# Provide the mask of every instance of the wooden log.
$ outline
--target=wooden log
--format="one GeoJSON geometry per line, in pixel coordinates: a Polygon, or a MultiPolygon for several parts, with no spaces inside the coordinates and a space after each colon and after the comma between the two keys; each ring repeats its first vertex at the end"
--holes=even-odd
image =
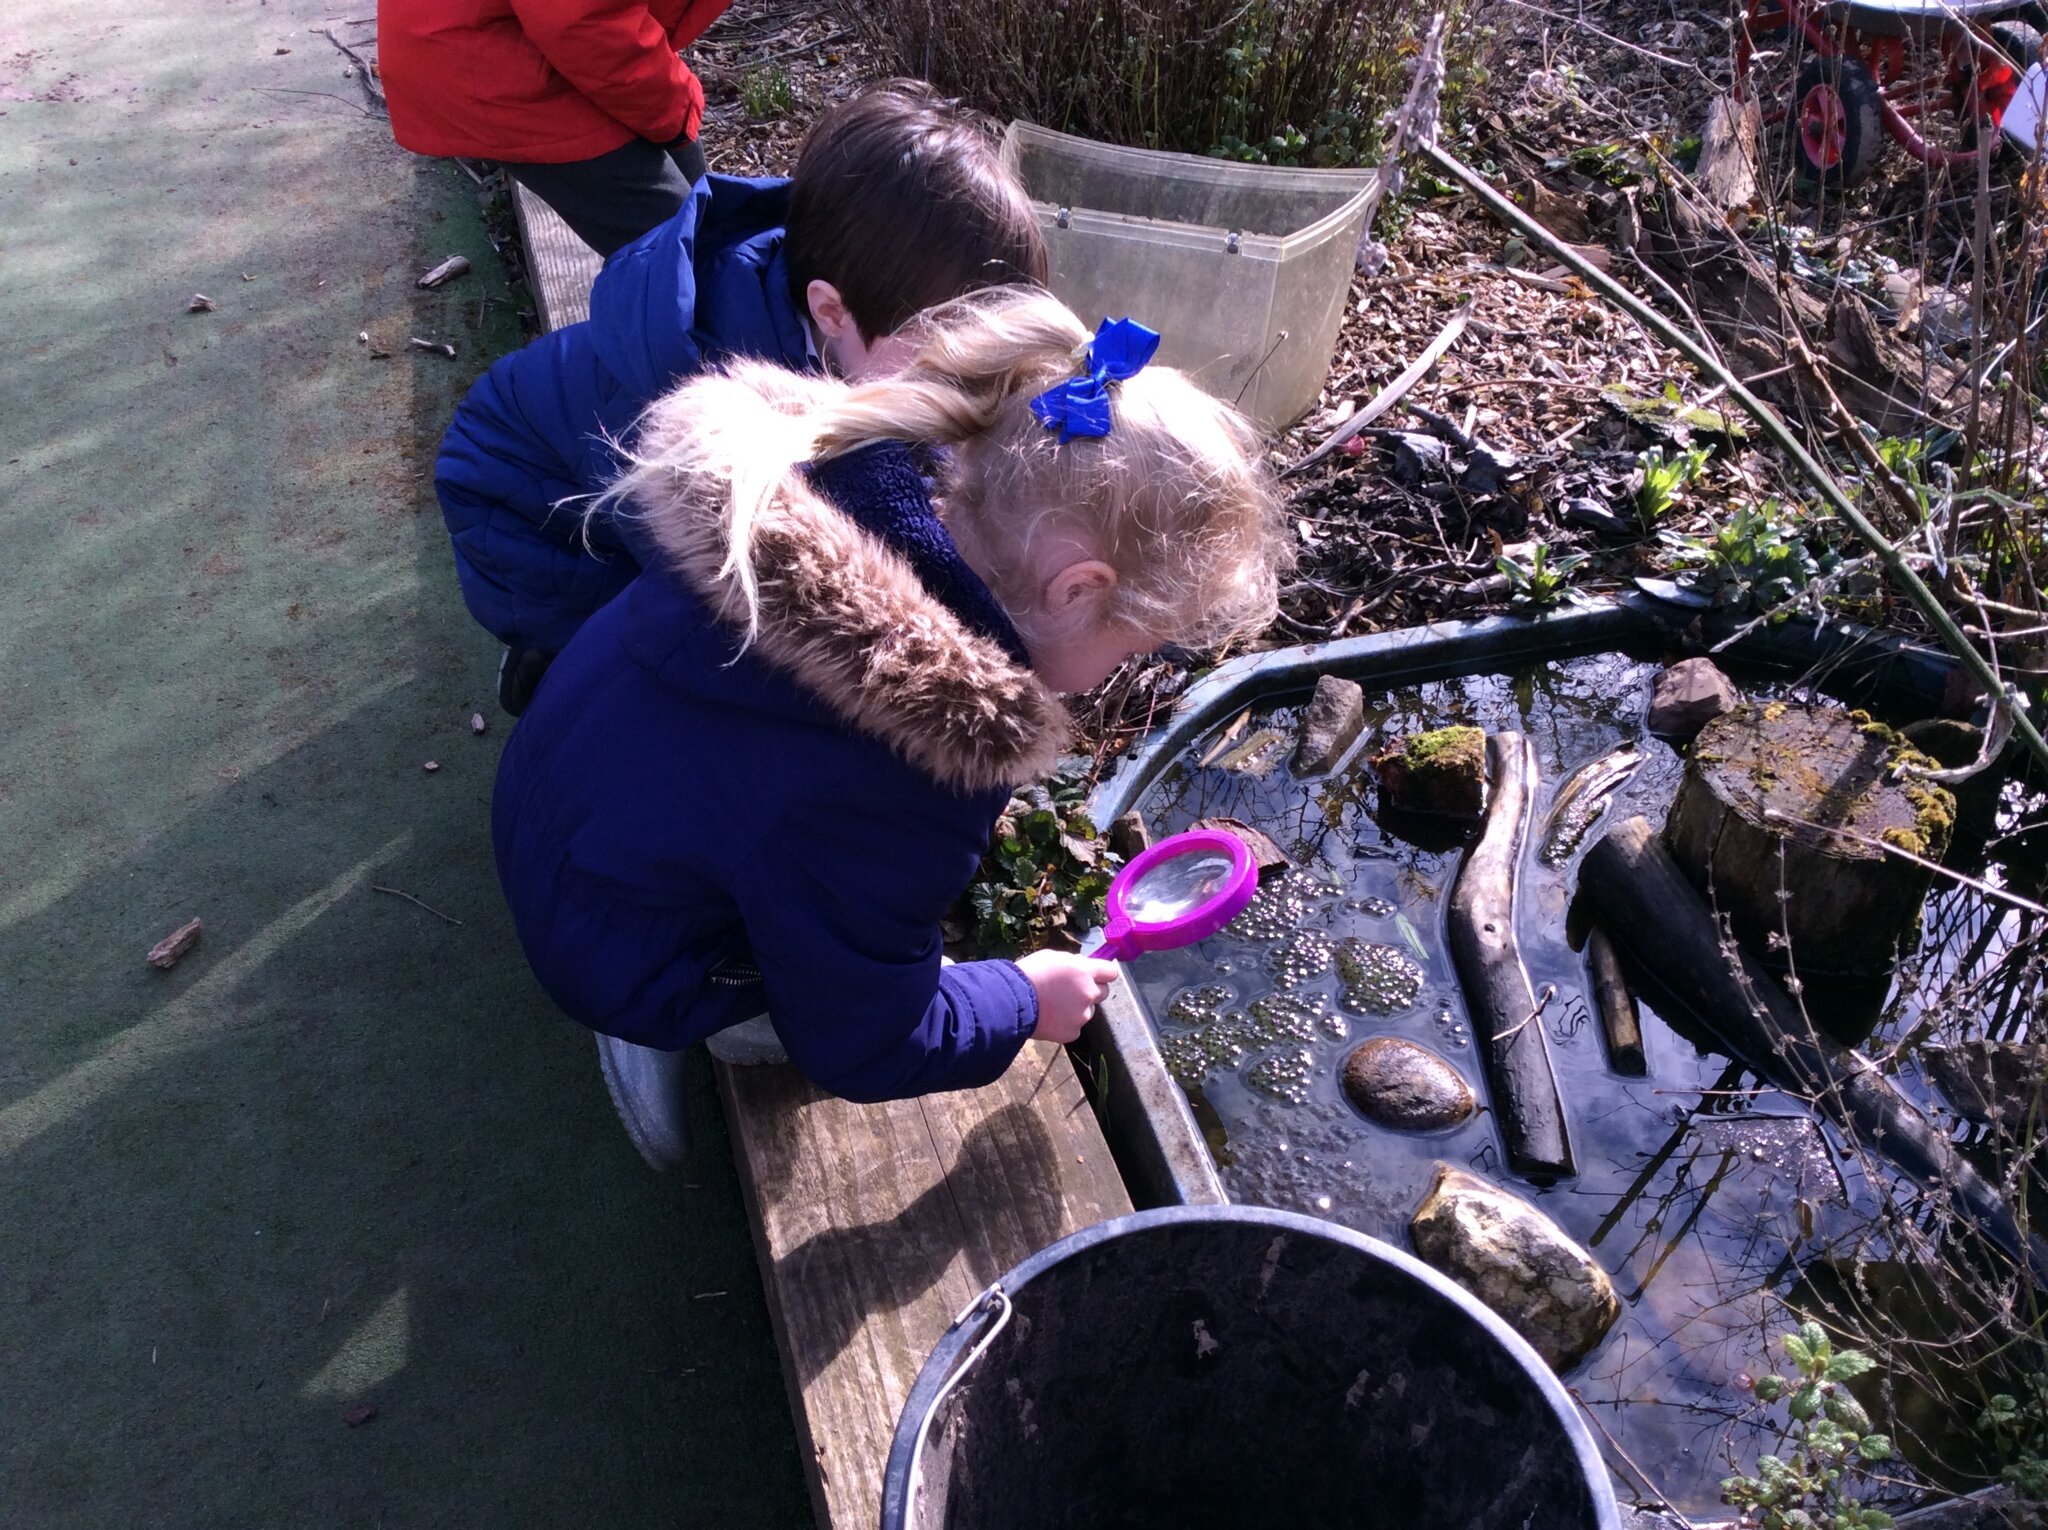
{"type": "Polygon", "coordinates": [[[1512,1170],[1528,1178],[1550,1179],[1575,1173],[1562,1105],[1547,1050],[1539,1009],[1515,934],[1514,909],[1517,874],[1534,799],[1537,769],[1532,745],[1521,733],[1499,732],[1489,740],[1494,785],[1483,831],[1461,866],[1448,910],[1448,939],[1475,1032],[1483,1036],[1490,1090],[1512,1170]]]}
{"type": "Polygon", "coordinates": [[[1957,1213],[2040,1279],[2048,1281],[2048,1243],[2023,1235],[2006,1201],[1863,1054],[1820,1033],[1782,987],[1756,960],[1724,939],[1715,916],[1643,817],[1633,817],[1611,830],[1586,855],[1580,885],[1609,931],[1674,1000],[1681,1003],[1738,1058],[1775,1086],[1806,1098],[1856,1146],[1874,1152],[1923,1185],[1945,1191],[1957,1213]]]}
{"type": "Polygon", "coordinates": [[[1679,864],[1716,907],[1729,914],[1736,935],[1759,952],[1775,948],[1774,936],[1782,936],[1797,969],[1814,974],[1870,974],[1891,968],[1901,937],[1914,928],[1932,875],[1928,867],[1885,852],[1888,844],[1934,862],[1945,853],[1954,820],[1954,797],[1939,785],[1892,779],[1903,741],[1865,716],[1830,705],[1808,707],[1777,702],[1744,705],[1708,723],[1697,737],[1667,825],[1667,841],[1679,864]]]}
{"type": "Polygon", "coordinates": [[[1646,1059],[1638,1012],[1621,966],[1619,954],[1605,930],[1595,926],[1588,935],[1586,953],[1588,971],[1609,1054],[1610,1065],[1619,1073],[1640,1078],[1646,1074],[1646,1059]]]}

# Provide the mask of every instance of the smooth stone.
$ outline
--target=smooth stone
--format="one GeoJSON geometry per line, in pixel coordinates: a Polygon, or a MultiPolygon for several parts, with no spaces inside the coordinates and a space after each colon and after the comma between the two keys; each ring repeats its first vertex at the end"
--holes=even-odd
{"type": "Polygon", "coordinates": [[[1367,1041],[1352,1052],[1343,1067],[1342,1086],[1353,1104],[1371,1120],[1393,1129],[1432,1130],[1455,1125],[1469,1118],[1476,1106],[1475,1094],[1461,1074],[1436,1052],[1396,1037],[1380,1036],[1367,1041]]]}
{"type": "Polygon", "coordinates": [[[1363,689],[1357,683],[1330,675],[1320,676],[1313,696],[1303,716],[1302,729],[1293,760],[1293,772],[1298,776],[1323,774],[1331,770],[1361,734],[1364,724],[1363,689]]]}
{"type": "Polygon", "coordinates": [[[1619,1315],[1619,1302],[1605,1269],[1540,1211],[1514,1194],[1462,1170],[1440,1163],[1432,1191],[1409,1225],[1417,1256],[1461,1285],[1511,1325],[1557,1373],[1570,1369],[1597,1346],[1619,1315]]]}
{"type": "Polygon", "coordinates": [[[1740,698],[1732,682],[1707,658],[1689,658],[1662,671],[1655,680],[1646,722],[1649,732],[1674,743],[1687,743],[1709,722],[1735,708],[1740,698]]]}

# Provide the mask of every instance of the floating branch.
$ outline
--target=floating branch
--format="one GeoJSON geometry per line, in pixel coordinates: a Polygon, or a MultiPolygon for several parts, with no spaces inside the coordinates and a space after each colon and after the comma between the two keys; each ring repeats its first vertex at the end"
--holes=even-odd
{"type": "Polygon", "coordinates": [[[1523,734],[1503,731],[1488,741],[1493,771],[1492,791],[1481,837],[1464,858],[1449,905],[1448,940],[1476,1033],[1485,1036],[1489,1082],[1512,1169],[1527,1178],[1555,1178],[1575,1173],[1561,1101],[1538,1016],[1541,1010],[1516,941],[1514,919],[1516,876],[1532,810],[1537,771],[1533,747],[1523,734]]]}

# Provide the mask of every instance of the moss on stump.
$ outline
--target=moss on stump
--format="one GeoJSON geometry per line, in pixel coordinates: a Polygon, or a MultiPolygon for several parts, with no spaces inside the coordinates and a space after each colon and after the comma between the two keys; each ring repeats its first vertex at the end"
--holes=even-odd
{"type": "Polygon", "coordinates": [[[1384,801],[1400,811],[1476,820],[1485,812],[1487,772],[1486,735],[1479,727],[1456,725],[1391,740],[1370,762],[1380,779],[1384,801]]]}
{"type": "Polygon", "coordinates": [[[1812,974],[1872,974],[1892,966],[1901,940],[1915,930],[1932,871],[1887,849],[1938,862],[1947,849],[1955,819],[1955,800],[1945,788],[1900,774],[1901,764],[1932,764],[1891,730],[1860,711],[1775,702],[1743,706],[1709,723],[1698,736],[1665,831],[1673,856],[1754,951],[1783,963],[1785,954],[1773,936],[1786,936],[1793,965],[1812,974]]]}

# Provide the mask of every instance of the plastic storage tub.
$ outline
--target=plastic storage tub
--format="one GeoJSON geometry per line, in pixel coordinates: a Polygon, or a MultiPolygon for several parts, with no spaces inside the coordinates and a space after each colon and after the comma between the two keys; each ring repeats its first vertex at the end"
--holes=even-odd
{"type": "Polygon", "coordinates": [[[1131,316],[1162,333],[1161,361],[1188,371],[1211,393],[1239,404],[1263,430],[1278,430],[1296,421],[1313,405],[1329,371],[1374,175],[1372,170],[1303,170],[1249,165],[1195,156],[1116,147],[1016,122],[1007,130],[1003,154],[1037,205],[1050,252],[1052,289],[1092,327],[1105,317],[1131,316]]]}

